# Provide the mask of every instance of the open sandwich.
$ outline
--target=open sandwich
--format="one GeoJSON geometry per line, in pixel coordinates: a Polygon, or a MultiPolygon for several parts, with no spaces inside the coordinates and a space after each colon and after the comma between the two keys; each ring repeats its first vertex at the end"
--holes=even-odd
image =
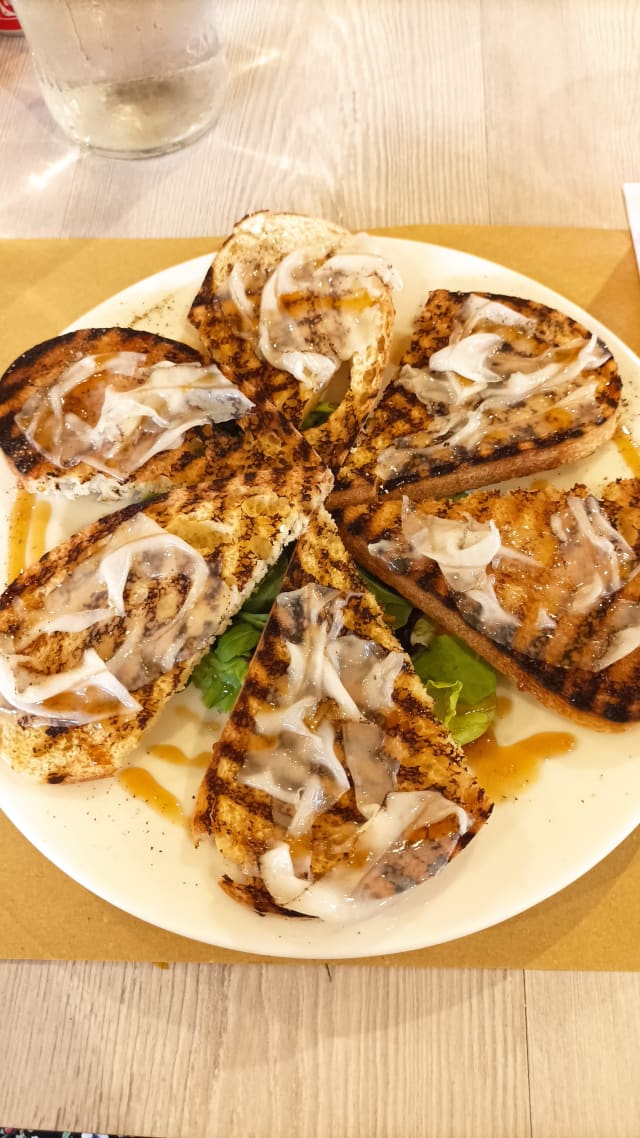
{"type": "Polygon", "coordinates": [[[22,485],[30,492],[59,492],[71,498],[89,494],[102,499],[139,498],[166,491],[178,484],[194,485],[209,478],[209,470],[233,470],[235,456],[255,408],[252,401],[191,347],[152,333],[117,327],[105,329],[82,329],[39,344],[17,358],[0,380],[0,446],[22,485]]]}
{"type": "Polygon", "coordinates": [[[491,804],[465,764],[462,752],[433,714],[431,700],[345,550],[331,517],[321,510],[301,538],[247,674],[246,681],[218,743],[195,804],[194,832],[197,839],[210,834],[230,868],[221,885],[231,897],[261,912],[281,912],[339,920],[367,915],[373,908],[433,876],[472,839],[490,814],[491,804]]]}
{"type": "Polygon", "coordinates": [[[359,563],[393,587],[446,630],[459,637],[522,689],[528,690],[545,705],[589,727],[601,730],[621,728],[640,720],[640,480],[627,479],[608,484],[597,498],[581,484],[566,492],[548,485],[535,489],[476,491],[455,502],[445,500],[414,502],[407,498],[347,507],[337,515],[344,542],[359,563]]]}
{"type": "Polygon", "coordinates": [[[106,776],[116,771],[173,694],[185,686],[193,669],[287,545],[299,536],[331,487],[331,475],[299,436],[296,461],[285,470],[277,465],[193,487],[180,488],[147,504],[132,504],[81,530],[21,574],[0,597],[0,688],[2,752],[12,767],[36,779],[51,782],[74,781],[106,776]]]}
{"type": "Polygon", "coordinates": [[[453,495],[472,488],[538,472],[586,457],[613,435],[622,385],[608,347],[573,319],[534,301],[508,296],[432,291],[418,319],[410,347],[338,474],[330,503],[335,506],[405,495],[415,499],[453,495]]]}
{"type": "Polygon", "coordinates": [[[397,275],[377,253],[367,235],[355,234],[322,220],[298,215],[261,212],[239,221],[217,255],[190,310],[190,317],[210,355],[227,377],[252,399],[269,400],[296,426],[302,428],[319,400],[329,398],[341,400],[326,422],[308,428],[308,440],[332,469],[336,470],[379,396],[389,354],[394,311],[392,291],[400,285],[397,275]]]}

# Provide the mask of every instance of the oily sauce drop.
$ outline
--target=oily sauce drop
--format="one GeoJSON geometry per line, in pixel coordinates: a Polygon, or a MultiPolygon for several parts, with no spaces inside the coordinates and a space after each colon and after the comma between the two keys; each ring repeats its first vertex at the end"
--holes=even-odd
{"type": "Polygon", "coordinates": [[[9,517],[7,579],[10,583],[30,564],[40,559],[45,550],[45,535],[51,512],[51,505],[19,487],[9,517]]]}
{"type": "Polygon", "coordinates": [[[19,487],[12,507],[9,520],[7,578],[9,582],[13,581],[26,566],[26,553],[34,501],[34,496],[19,487]]]}
{"type": "Polygon", "coordinates": [[[198,753],[194,756],[189,756],[180,748],[175,745],[165,744],[150,747],[150,754],[174,765],[199,767],[206,768],[210,762],[211,756],[208,751],[198,753]]]}
{"type": "Polygon", "coordinates": [[[575,738],[570,732],[542,732],[528,736],[512,744],[502,745],[497,742],[494,731],[490,730],[465,748],[465,755],[474,773],[490,797],[494,800],[515,797],[538,775],[543,760],[569,753],[575,745],[575,738]]]}
{"type": "Polygon", "coordinates": [[[620,455],[626,463],[635,477],[640,477],[640,448],[633,440],[630,429],[625,425],[619,425],[614,434],[613,439],[620,455]]]}
{"type": "Polygon", "coordinates": [[[46,546],[46,530],[51,514],[51,503],[37,497],[33,504],[31,514],[31,522],[28,535],[27,554],[27,564],[29,565],[37,561],[43,556],[46,546]]]}
{"type": "Polygon", "coordinates": [[[132,796],[145,802],[149,807],[168,821],[177,824],[184,824],[185,818],[183,809],[179,802],[166,788],[162,787],[152,775],[143,768],[130,767],[119,773],[119,780],[124,787],[132,796]]]}

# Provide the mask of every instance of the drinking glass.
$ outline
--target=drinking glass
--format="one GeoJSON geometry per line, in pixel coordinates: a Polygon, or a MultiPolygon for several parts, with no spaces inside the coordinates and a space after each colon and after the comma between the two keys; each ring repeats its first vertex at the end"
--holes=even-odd
{"type": "Polygon", "coordinates": [[[202,135],[217,119],[223,99],[226,79],[224,57],[217,30],[215,0],[12,0],[28,42],[47,106],[56,122],[74,142],[115,157],[142,157],[160,154],[181,147],[202,135]]]}

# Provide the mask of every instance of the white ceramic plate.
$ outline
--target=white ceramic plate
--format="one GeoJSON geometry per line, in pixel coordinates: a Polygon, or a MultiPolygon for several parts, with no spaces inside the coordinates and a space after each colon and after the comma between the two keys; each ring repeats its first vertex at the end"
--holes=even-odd
{"type": "MultiPolygon", "coordinates": [[[[515,800],[498,803],[489,824],[445,872],[368,921],[347,927],[280,917],[260,918],[229,900],[216,885],[219,868],[216,852],[206,843],[195,851],[185,828],[168,823],[126,792],[117,780],[72,786],[33,785],[0,763],[0,804],[11,820],[44,855],[88,889],[135,916],[182,935],[228,948],[289,957],[340,958],[399,952],[447,941],[489,927],[549,897],[588,870],[627,836],[640,821],[640,726],[620,734],[600,734],[577,728],[513,690],[513,711],[499,726],[499,740],[509,742],[542,730],[572,731],[577,738],[573,753],[546,761],[538,777],[515,800]]],[[[640,423],[640,361],[618,339],[574,305],[538,283],[490,262],[438,246],[377,238],[380,249],[401,271],[406,286],[398,301],[397,342],[399,348],[429,288],[484,290],[526,296],[562,309],[602,335],[618,360],[625,386],[625,418],[640,423]]],[[[88,312],[73,327],[127,324],[197,343],[185,315],[211,259],[203,256],[146,279],[88,312]]],[[[197,692],[191,689],[174,699],[145,741],[147,746],[174,741],[191,754],[210,748],[216,721],[204,715],[197,692]],[[186,703],[203,720],[197,727],[175,712],[186,703]]],[[[581,479],[593,487],[627,471],[613,444],[605,445],[594,459],[565,468],[551,479],[567,487],[581,479]]],[[[131,761],[147,768],[190,809],[201,772],[153,759],[142,747],[131,761]]],[[[97,514],[96,506],[55,502],[47,539],[50,546],[97,514]]],[[[5,529],[13,495],[12,477],[1,471],[0,513],[5,529]]]]}

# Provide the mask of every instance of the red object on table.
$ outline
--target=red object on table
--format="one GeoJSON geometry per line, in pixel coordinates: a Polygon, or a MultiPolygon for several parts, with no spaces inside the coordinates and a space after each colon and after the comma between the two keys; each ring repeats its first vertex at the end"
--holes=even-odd
{"type": "Polygon", "coordinates": [[[0,33],[11,34],[21,34],[22,30],[14,11],[12,4],[7,0],[0,0],[0,33]]]}

